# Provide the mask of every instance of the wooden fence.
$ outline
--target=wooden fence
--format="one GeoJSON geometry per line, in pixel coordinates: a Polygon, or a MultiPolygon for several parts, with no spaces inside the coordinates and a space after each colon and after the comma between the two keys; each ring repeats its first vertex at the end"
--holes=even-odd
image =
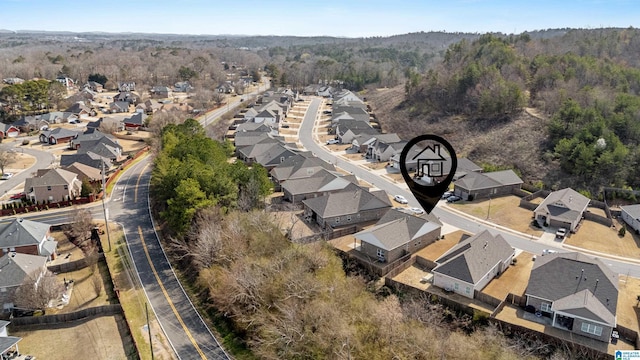
{"type": "Polygon", "coordinates": [[[39,316],[21,317],[15,317],[11,319],[11,326],[37,325],[47,325],[65,323],[85,319],[91,317],[110,316],[120,314],[124,314],[123,310],[120,304],[111,304],[109,305],[105,305],[87,308],[75,312],[60,314],[39,316]]]}
{"type": "Polygon", "coordinates": [[[97,258],[91,259],[84,257],[77,260],[64,263],[56,264],[47,266],[47,269],[52,272],[57,274],[62,273],[66,273],[82,269],[90,265],[91,265],[92,261],[99,260],[97,261],[104,260],[104,253],[99,253],[97,258]]]}
{"type": "Polygon", "coordinates": [[[386,266],[381,268],[380,276],[386,276],[392,278],[396,276],[413,265],[416,261],[416,256],[412,256],[411,254],[408,254],[386,266]]]}

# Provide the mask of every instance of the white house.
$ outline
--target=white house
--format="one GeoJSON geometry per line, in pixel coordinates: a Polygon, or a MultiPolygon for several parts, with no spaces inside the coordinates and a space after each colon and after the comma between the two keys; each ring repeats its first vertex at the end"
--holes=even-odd
{"type": "Polygon", "coordinates": [[[633,205],[621,206],[621,217],[636,233],[640,233],[640,204],[633,205]]]}

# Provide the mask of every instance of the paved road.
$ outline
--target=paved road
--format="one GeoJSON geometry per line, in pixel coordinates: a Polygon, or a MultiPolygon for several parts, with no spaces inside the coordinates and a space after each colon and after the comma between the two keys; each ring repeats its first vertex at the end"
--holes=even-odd
{"type": "Polygon", "coordinates": [[[110,221],[116,221],[123,226],[127,243],[138,275],[153,309],[174,350],[180,359],[229,359],[190,301],[172,269],[158,239],[149,210],[149,189],[151,174],[151,159],[147,157],[130,168],[122,175],[116,184],[109,203],[110,221]]]}
{"type": "Polygon", "coordinates": [[[0,181],[0,194],[4,194],[19,185],[24,183],[27,177],[30,177],[32,172],[35,172],[36,169],[44,169],[49,167],[54,162],[55,158],[53,155],[48,152],[41,151],[32,149],[28,147],[21,146],[19,140],[11,143],[7,143],[0,145],[3,150],[13,150],[17,153],[21,152],[27,154],[31,155],[36,158],[36,163],[29,168],[16,174],[9,179],[0,181]]]}
{"type": "MultiPolygon", "coordinates": [[[[319,110],[322,100],[315,97],[311,102],[301,125],[299,135],[299,141],[307,150],[311,151],[320,158],[354,174],[359,178],[391,194],[399,194],[405,196],[409,201],[410,206],[421,207],[414,196],[406,189],[388,181],[367,169],[357,165],[333,154],[324,146],[317,143],[314,137],[314,124],[319,115],[319,110]]],[[[543,249],[551,247],[546,243],[541,243],[534,241],[529,237],[525,238],[472,220],[448,210],[440,204],[432,211],[441,221],[471,233],[475,233],[487,228],[493,234],[501,234],[514,248],[519,249],[535,254],[540,254],[543,249]]],[[[600,259],[617,273],[636,277],[640,277],[640,265],[607,258],[600,259]]],[[[558,251],[568,251],[558,246],[558,251]]]]}
{"type": "Polygon", "coordinates": [[[236,97],[237,101],[230,101],[228,105],[220,108],[216,110],[209,112],[198,119],[199,123],[205,128],[214,123],[220,117],[230,111],[240,106],[240,99],[245,99],[257,95],[262,92],[270,88],[270,80],[264,77],[263,81],[259,84],[257,89],[252,92],[236,97]]]}

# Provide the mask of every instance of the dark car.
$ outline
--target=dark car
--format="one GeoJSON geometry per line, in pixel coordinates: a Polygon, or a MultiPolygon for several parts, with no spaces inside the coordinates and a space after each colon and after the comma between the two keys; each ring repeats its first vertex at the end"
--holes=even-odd
{"type": "Polygon", "coordinates": [[[458,201],[462,200],[462,198],[458,196],[454,195],[447,197],[447,202],[452,203],[458,202],[458,201]]]}
{"type": "Polygon", "coordinates": [[[453,191],[446,191],[441,197],[441,199],[448,199],[450,197],[454,195],[453,191]]]}

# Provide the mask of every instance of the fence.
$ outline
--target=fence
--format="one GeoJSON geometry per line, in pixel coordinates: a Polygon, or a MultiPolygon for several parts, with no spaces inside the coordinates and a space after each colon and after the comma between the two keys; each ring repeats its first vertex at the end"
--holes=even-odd
{"type": "Polygon", "coordinates": [[[113,304],[109,305],[103,305],[84,309],[74,312],[61,314],[25,317],[16,317],[11,319],[11,326],[37,325],[47,325],[65,323],[85,319],[90,317],[109,316],[120,314],[124,314],[123,310],[120,304],[113,304]]]}
{"type": "Polygon", "coordinates": [[[66,273],[82,269],[90,265],[93,261],[100,260],[104,260],[104,253],[99,253],[97,258],[91,259],[85,257],[77,260],[59,264],[52,265],[48,265],[47,268],[50,271],[57,274],[62,273],[66,273]]]}
{"type": "Polygon", "coordinates": [[[408,254],[386,266],[381,268],[380,276],[386,276],[392,278],[396,276],[413,265],[416,261],[416,256],[412,256],[411,254],[408,254]]]}
{"type": "Polygon", "coordinates": [[[430,271],[434,269],[437,265],[435,262],[425,258],[418,256],[416,256],[416,263],[424,268],[425,270],[430,271]]]}
{"type": "Polygon", "coordinates": [[[325,235],[325,239],[328,240],[334,239],[340,237],[347,235],[353,234],[359,231],[359,229],[358,225],[354,225],[350,226],[344,227],[337,229],[331,229],[331,231],[326,232],[325,235]]]}

